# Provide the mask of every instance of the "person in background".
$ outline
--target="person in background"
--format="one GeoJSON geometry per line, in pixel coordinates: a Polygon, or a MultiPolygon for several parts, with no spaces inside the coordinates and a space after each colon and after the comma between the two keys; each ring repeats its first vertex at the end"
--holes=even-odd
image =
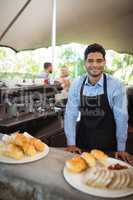
{"type": "Polygon", "coordinates": [[[69,71],[67,67],[66,66],[62,66],[60,69],[60,77],[55,80],[55,84],[56,83],[60,84],[63,89],[62,93],[63,92],[64,93],[68,93],[68,91],[70,87],[71,82],[70,81],[69,75],[69,71]]]}
{"type": "Polygon", "coordinates": [[[104,48],[99,44],[92,44],[87,47],[84,53],[85,67],[88,75],[84,75],[76,79],[71,86],[69,92],[68,97],[68,101],[66,106],[65,119],[65,132],[67,140],[67,146],[66,150],[74,153],[78,152],[79,154],[83,148],[83,150],[100,149],[106,152],[115,152],[115,157],[123,160],[133,164],[133,156],[126,152],[126,146],[127,134],[128,122],[127,101],[126,90],[124,86],[121,82],[110,75],[104,73],[104,67],[106,62],[105,55],[106,53],[104,48]]]}
{"type": "Polygon", "coordinates": [[[49,75],[53,72],[53,68],[52,63],[48,62],[45,62],[44,65],[44,72],[43,72],[39,75],[37,76],[40,78],[44,79],[44,84],[48,85],[49,83],[50,85],[50,80],[49,75]]]}

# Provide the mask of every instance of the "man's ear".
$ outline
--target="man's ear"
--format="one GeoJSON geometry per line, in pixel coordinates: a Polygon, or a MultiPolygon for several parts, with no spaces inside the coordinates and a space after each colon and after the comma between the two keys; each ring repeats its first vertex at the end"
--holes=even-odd
{"type": "Polygon", "coordinates": [[[84,63],[84,66],[83,66],[86,71],[87,69],[86,64],[86,60],[84,63]]]}
{"type": "Polygon", "coordinates": [[[104,65],[106,65],[106,59],[104,59],[104,65]]]}
{"type": "Polygon", "coordinates": [[[84,66],[86,69],[86,60],[84,60],[84,66]]]}

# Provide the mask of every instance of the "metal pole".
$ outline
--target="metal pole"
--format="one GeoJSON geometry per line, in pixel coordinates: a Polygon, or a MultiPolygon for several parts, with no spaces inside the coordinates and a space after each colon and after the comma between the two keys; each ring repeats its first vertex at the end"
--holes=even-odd
{"type": "Polygon", "coordinates": [[[53,0],[53,8],[52,23],[52,37],[51,41],[52,45],[51,43],[52,49],[52,61],[53,67],[55,65],[56,53],[55,49],[56,45],[56,5],[57,1],[55,0],[53,0]]]}
{"type": "Polygon", "coordinates": [[[9,30],[20,16],[24,11],[31,1],[32,0],[28,0],[24,5],[19,11],[9,24],[0,36],[0,41],[1,41],[9,30]]]}

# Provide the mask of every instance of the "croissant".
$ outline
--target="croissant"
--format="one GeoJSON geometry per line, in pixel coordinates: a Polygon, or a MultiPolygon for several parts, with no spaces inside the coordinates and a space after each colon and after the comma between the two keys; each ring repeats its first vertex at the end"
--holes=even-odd
{"type": "Polygon", "coordinates": [[[32,138],[30,140],[30,144],[33,145],[36,150],[42,152],[44,150],[45,146],[45,145],[40,139],[32,138]]]}
{"type": "Polygon", "coordinates": [[[29,142],[29,138],[22,134],[18,133],[16,133],[16,137],[15,135],[13,143],[21,147],[23,147],[25,143],[28,143],[29,142]]]}
{"type": "Polygon", "coordinates": [[[15,159],[18,160],[22,159],[24,155],[22,150],[17,146],[13,144],[9,144],[6,146],[7,147],[3,149],[2,154],[5,156],[7,156],[15,159]]]}
{"type": "Polygon", "coordinates": [[[33,145],[31,145],[29,141],[25,143],[24,143],[22,147],[21,147],[26,155],[31,156],[33,156],[37,153],[33,145]]]}
{"type": "Polygon", "coordinates": [[[36,151],[41,152],[44,150],[45,146],[45,144],[40,140],[33,137],[29,137],[21,133],[15,132],[17,133],[11,134],[13,135],[7,137],[4,139],[4,143],[6,146],[5,150],[6,149],[8,149],[7,147],[9,144],[9,151],[4,151],[4,155],[5,155],[16,158],[17,159],[21,159],[21,154],[25,154],[29,156],[33,156],[38,152],[36,151]],[[21,149],[21,153],[17,153],[20,151],[21,149]],[[16,149],[17,147],[17,151],[16,149]]]}

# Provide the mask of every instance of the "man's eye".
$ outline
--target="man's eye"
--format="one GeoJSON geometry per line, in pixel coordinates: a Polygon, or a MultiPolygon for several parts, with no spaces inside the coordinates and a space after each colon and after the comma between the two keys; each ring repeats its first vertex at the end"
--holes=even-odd
{"type": "Polygon", "coordinates": [[[103,61],[103,59],[98,59],[96,60],[88,60],[88,63],[94,63],[94,62],[98,63],[102,63],[103,61]]]}
{"type": "Polygon", "coordinates": [[[95,61],[91,60],[88,60],[88,63],[93,63],[95,61]]]}
{"type": "Polygon", "coordinates": [[[97,61],[95,62],[99,63],[103,62],[103,59],[97,59],[97,61]]]}

